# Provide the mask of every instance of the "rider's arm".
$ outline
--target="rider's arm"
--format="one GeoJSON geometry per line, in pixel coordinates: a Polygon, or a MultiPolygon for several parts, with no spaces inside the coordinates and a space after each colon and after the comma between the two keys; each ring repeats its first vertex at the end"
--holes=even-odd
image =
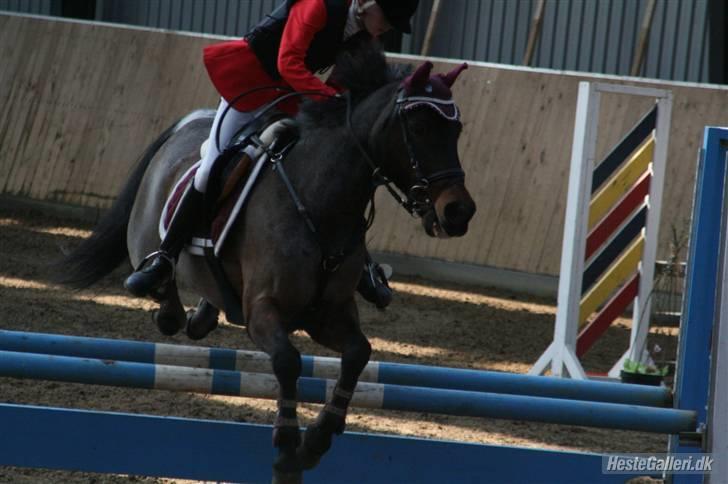
{"type": "Polygon", "coordinates": [[[324,94],[335,95],[338,91],[325,84],[313,75],[305,65],[305,58],[310,45],[316,33],[324,29],[327,21],[327,10],[323,0],[298,0],[291,8],[284,30],[280,47],[277,66],[282,78],[296,91],[318,91],[324,94]]]}

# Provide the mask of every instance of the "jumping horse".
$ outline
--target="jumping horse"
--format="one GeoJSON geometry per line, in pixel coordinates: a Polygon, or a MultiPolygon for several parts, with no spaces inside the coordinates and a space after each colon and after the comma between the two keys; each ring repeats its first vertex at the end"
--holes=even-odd
{"type": "MultiPolygon", "coordinates": [[[[263,170],[220,255],[222,266],[240,299],[247,331],[254,344],[269,355],[280,388],[272,440],[279,453],[273,465],[274,482],[300,482],[303,470],[313,468],[330,446],[334,435],[344,432],[347,409],[360,374],[370,358],[371,346],[361,329],[354,295],[365,259],[366,211],[378,186],[384,186],[408,212],[420,218],[428,236],[444,238],[465,235],[476,207],[465,186],[457,145],[462,128],[458,110],[450,90],[465,64],[446,74],[431,75],[432,63],[426,62],[409,75],[401,68],[388,66],[380,49],[372,47],[341,55],[334,76],[349,91],[343,98],[305,102],[296,118],[300,138],[282,161],[290,187],[274,174],[274,169],[263,170]],[[314,341],[341,354],[341,369],[333,394],[316,419],[301,436],[297,414],[297,381],[301,373],[301,359],[288,334],[303,329],[314,341]]],[[[158,223],[166,200],[176,181],[199,157],[199,148],[211,129],[212,119],[208,113],[193,113],[168,129],[146,150],[115,202],[87,240],[65,257],[59,279],[72,287],[88,287],[128,259],[135,267],[159,245],[158,223]]],[[[178,295],[178,284],[206,300],[201,318],[208,318],[225,304],[205,259],[183,252],[178,262],[175,279],[165,291],[156,320],[174,331],[183,328],[187,319],[178,295]]]]}

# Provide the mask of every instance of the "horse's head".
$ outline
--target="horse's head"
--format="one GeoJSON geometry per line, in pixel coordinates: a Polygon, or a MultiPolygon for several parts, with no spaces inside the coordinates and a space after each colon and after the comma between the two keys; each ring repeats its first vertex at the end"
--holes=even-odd
{"type": "Polygon", "coordinates": [[[475,204],[464,185],[465,174],[461,166],[457,146],[462,127],[459,117],[459,110],[453,100],[451,89],[459,74],[468,67],[465,63],[447,74],[431,75],[433,64],[427,61],[401,83],[396,100],[394,122],[390,125],[388,145],[392,160],[385,173],[407,197],[403,204],[411,214],[422,217],[423,226],[428,235],[444,238],[463,235],[467,232],[469,222],[476,210],[475,204]]]}

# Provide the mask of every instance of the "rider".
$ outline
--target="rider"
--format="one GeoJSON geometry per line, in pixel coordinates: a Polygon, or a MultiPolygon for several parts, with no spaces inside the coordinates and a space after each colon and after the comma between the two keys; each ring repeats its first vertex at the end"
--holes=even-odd
{"type": "MultiPolygon", "coordinates": [[[[262,90],[238,100],[234,99],[241,93],[261,86],[278,86],[299,91],[316,91],[323,95],[310,98],[324,100],[339,93],[336,89],[318,79],[313,73],[332,66],[345,40],[360,32],[366,31],[375,38],[393,28],[404,33],[411,33],[410,20],[420,0],[287,0],[284,4],[263,20],[242,39],[214,44],[204,48],[204,62],[213,84],[222,97],[213,123],[207,150],[191,183],[182,197],[158,251],[150,255],[125,281],[125,287],[135,296],[142,297],[156,293],[172,279],[177,258],[192,233],[194,223],[202,214],[203,199],[211,168],[220,153],[216,138],[219,129],[219,148],[224,149],[238,130],[252,118],[252,111],[272,101],[281,94],[273,90],[262,90]]],[[[383,308],[392,297],[381,270],[375,272],[373,263],[368,263],[358,289],[366,299],[383,308]]],[[[278,108],[292,116],[297,110],[300,98],[292,98],[279,104],[278,108]]]]}

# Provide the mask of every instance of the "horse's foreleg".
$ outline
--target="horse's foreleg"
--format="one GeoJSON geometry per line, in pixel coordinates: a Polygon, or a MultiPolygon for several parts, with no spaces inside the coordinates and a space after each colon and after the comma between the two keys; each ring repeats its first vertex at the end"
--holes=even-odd
{"type": "Polygon", "coordinates": [[[250,337],[256,345],[270,356],[274,373],[279,383],[278,411],[273,434],[273,443],[280,453],[273,466],[279,482],[295,481],[297,475],[300,480],[300,468],[296,456],[296,450],[301,441],[297,416],[297,382],[302,369],[300,353],[290,342],[287,330],[281,320],[279,312],[271,300],[263,300],[256,303],[252,309],[247,327],[250,337]]]}
{"type": "Polygon", "coordinates": [[[311,334],[312,338],[321,344],[341,353],[341,371],[330,400],[326,403],[315,422],[307,428],[302,446],[298,449],[299,462],[306,470],[314,467],[331,446],[333,435],[343,433],[348,408],[359,377],[369,360],[371,352],[371,345],[360,329],[357,310],[353,300],[344,310],[335,312],[323,323],[321,331],[311,334]]]}
{"type": "Polygon", "coordinates": [[[186,333],[189,338],[193,340],[200,340],[207,336],[212,331],[217,328],[218,324],[219,310],[205,299],[203,297],[199,302],[196,308],[187,314],[187,320],[186,333]]]}
{"type": "Polygon", "coordinates": [[[153,318],[158,328],[162,334],[170,336],[174,335],[184,328],[187,320],[185,311],[179,296],[176,284],[173,282],[168,283],[163,292],[157,300],[160,304],[159,310],[153,314],[153,318]]]}

